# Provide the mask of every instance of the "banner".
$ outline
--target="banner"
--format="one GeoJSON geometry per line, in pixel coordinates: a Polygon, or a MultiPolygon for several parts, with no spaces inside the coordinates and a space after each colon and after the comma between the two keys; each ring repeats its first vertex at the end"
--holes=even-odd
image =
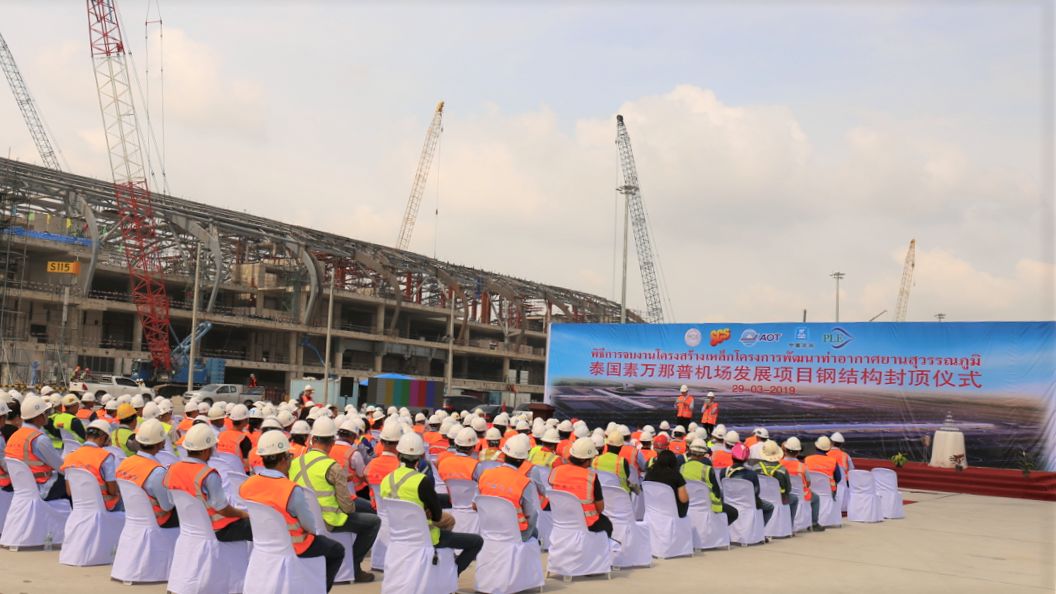
{"type": "Polygon", "coordinates": [[[719,422],[746,435],[756,426],[767,427],[774,439],[797,435],[806,444],[819,435],[842,431],[853,455],[884,458],[902,452],[912,460],[928,460],[933,433],[948,422],[963,433],[968,465],[1016,467],[1032,462],[1038,470],[1056,468],[1056,322],[937,322],[933,323],[761,324],[553,324],[547,351],[546,401],[563,417],[583,418],[596,425],[614,421],[638,426],[674,420],[679,385],[687,385],[694,399],[693,418],[699,423],[706,392],[713,391],[720,406],[719,422]]]}

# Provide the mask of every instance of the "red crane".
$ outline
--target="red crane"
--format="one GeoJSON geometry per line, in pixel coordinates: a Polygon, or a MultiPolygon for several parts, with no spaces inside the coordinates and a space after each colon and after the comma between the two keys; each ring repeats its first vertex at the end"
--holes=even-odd
{"type": "Polygon", "coordinates": [[[87,0],[90,42],[96,83],[107,144],[123,246],[129,272],[132,297],[142,324],[144,337],[156,370],[171,370],[169,302],[162,278],[162,270],[157,239],[157,228],[145,168],[129,75],[127,57],[114,0],[87,0]]]}

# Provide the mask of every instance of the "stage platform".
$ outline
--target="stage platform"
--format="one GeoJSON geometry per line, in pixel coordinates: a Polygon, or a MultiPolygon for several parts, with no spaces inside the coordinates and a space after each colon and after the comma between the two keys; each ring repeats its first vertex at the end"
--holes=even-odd
{"type": "Polygon", "coordinates": [[[855,468],[866,470],[878,467],[894,469],[898,475],[899,487],[903,489],[914,489],[1049,501],[1056,501],[1056,473],[1050,472],[1031,471],[1026,477],[1021,470],[978,467],[970,467],[960,471],[952,469],[930,467],[922,462],[907,462],[903,467],[897,468],[888,460],[854,458],[855,468]]]}

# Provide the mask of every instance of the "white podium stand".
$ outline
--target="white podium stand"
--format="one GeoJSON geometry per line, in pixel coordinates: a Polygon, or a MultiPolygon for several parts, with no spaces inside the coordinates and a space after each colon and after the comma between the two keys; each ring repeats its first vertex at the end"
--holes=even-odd
{"type": "Polygon", "coordinates": [[[952,468],[957,465],[950,459],[955,456],[964,456],[961,463],[962,467],[967,467],[966,451],[964,435],[953,423],[952,416],[947,415],[944,425],[937,430],[933,436],[932,453],[929,465],[933,467],[952,468]]]}

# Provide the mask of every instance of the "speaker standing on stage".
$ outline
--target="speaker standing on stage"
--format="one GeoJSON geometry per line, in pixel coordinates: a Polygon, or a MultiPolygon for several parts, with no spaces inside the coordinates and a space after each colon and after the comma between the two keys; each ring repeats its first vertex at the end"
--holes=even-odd
{"type": "Polygon", "coordinates": [[[714,393],[709,391],[707,394],[707,400],[702,409],[701,425],[704,427],[706,433],[710,435],[717,424],[719,411],[719,404],[715,401],[715,397],[714,393]]]}
{"type": "Polygon", "coordinates": [[[682,385],[680,389],[680,393],[676,401],[676,425],[688,426],[692,421],[693,405],[693,397],[688,392],[688,386],[682,385]]]}

